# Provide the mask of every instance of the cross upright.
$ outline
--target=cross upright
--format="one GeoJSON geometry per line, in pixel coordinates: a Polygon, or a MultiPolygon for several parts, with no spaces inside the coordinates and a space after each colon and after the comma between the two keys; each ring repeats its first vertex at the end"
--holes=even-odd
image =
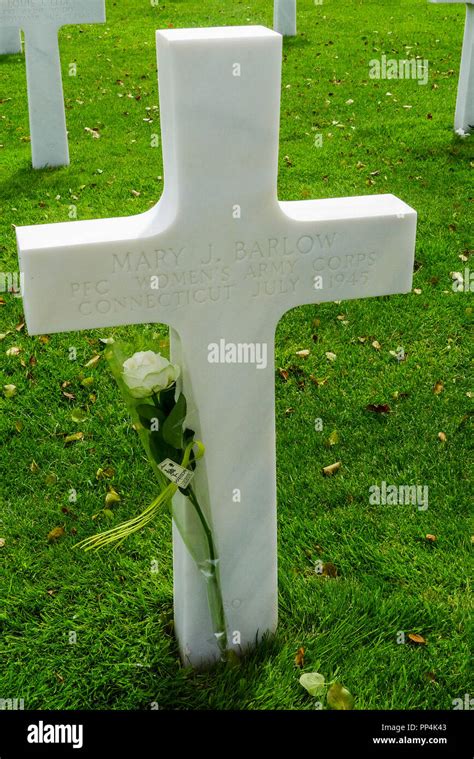
{"type": "Polygon", "coordinates": [[[0,31],[12,41],[19,28],[24,30],[29,116],[33,168],[55,167],[69,164],[69,153],[59,50],[58,31],[61,26],[72,24],[99,23],[105,21],[105,0],[20,0],[0,0],[0,31]]]}
{"type": "Polygon", "coordinates": [[[474,128],[474,0],[430,0],[430,2],[435,4],[458,3],[462,2],[466,4],[466,18],[458,86],[454,129],[458,134],[465,135],[471,132],[474,128]]]}
{"type": "Polygon", "coordinates": [[[274,0],[274,30],[284,36],[296,36],[297,32],[297,0],[274,0]]]}
{"type": "MultiPolygon", "coordinates": [[[[146,213],[131,217],[17,228],[20,269],[24,275],[24,305],[29,333],[38,334],[157,322],[171,326],[171,359],[182,367],[181,388],[190,405],[186,424],[207,447],[193,480],[198,499],[210,516],[216,536],[229,640],[239,653],[277,625],[277,549],[274,372],[274,340],[277,323],[288,310],[306,304],[408,292],[411,288],[417,213],[391,194],[337,199],[278,202],[277,191],[282,36],[265,27],[198,28],[157,31],[161,124],[165,187],[160,202],[146,213]]],[[[208,610],[205,582],[175,528],[174,533],[174,584],[175,626],[183,659],[198,667],[219,657],[208,610]]],[[[175,507],[184,512],[179,495],[175,507]]],[[[184,517],[192,531],[192,516],[184,517]]]]}

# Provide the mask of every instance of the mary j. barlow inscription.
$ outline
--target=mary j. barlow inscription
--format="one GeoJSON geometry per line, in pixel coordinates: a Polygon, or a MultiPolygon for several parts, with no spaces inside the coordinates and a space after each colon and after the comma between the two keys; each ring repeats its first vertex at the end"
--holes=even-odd
{"type": "Polygon", "coordinates": [[[377,276],[377,253],[373,251],[336,253],[332,251],[337,239],[337,232],[328,232],[323,235],[305,235],[291,240],[287,237],[235,242],[231,247],[231,255],[223,255],[225,263],[217,256],[215,243],[203,244],[202,251],[189,246],[177,245],[159,249],[113,253],[109,270],[106,278],[70,283],[71,302],[79,315],[87,317],[93,314],[117,314],[143,310],[150,312],[149,321],[159,320],[162,311],[179,309],[194,304],[217,304],[234,300],[242,304],[244,300],[265,296],[276,297],[299,292],[303,301],[311,289],[318,289],[322,300],[324,290],[328,291],[324,299],[331,297],[337,298],[337,289],[343,285],[356,287],[367,284],[377,276]],[[127,292],[119,297],[115,296],[114,278],[125,276],[128,283],[127,292]],[[308,267],[300,267],[302,258],[310,260],[310,272],[320,276],[319,287],[314,286],[315,277],[308,276],[308,267]]]}

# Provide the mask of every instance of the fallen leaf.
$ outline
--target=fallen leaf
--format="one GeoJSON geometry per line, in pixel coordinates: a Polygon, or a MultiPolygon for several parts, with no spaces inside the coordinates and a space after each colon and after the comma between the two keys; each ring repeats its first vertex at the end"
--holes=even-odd
{"type": "Polygon", "coordinates": [[[433,391],[434,394],[439,395],[444,389],[444,387],[443,382],[439,381],[437,381],[434,386],[433,391]]]}
{"type": "Polygon", "coordinates": [[[113,487],[110,487],[109,491],[106,496],[105,500],[106,506],[110,506],[121,501],[121,497],[113,487]]]}
{"type": "Polygon", "coordinates": [[[331,562],[327,562],[323,564],[322,576],[335,578],[338,574],[337,567],[331,562]]]}
{"type": "Polygon", "coordinates": [[[437,539],[435,535],[431,534],[427,534],[426,533],[425,538],[428,542],[432,543],[436,542],[437,539]]]}
{"type": "Polygon", "coordinates": [[[69,400],[74,401],[76,397],[74,394],[66,392],[63,392],[62,395],[69,400]]]}
{"type": "Polygon", "coordinates": [[[64,678],[60,673],[56,672],[55,671],[55,675],[59,683],[62,684],[64,683],[64,678]]]}
{"type": "Polygon", "coordinates": [[[372,345],[373,348],[377,350],[381,350],[381,346],[379,342],[376,340],[374,340],[371,345],[372,345]]]}
{"type": "Polygon", "coordinates": [[[410,633],[408,636],[409,640],[413,643],[417,645],[424,645],[427,643],[426,639],[422,636],[418,634],[416,634],[410,633]]]}
{"type": "Polygon", "coordinates": [[[22,348],[17,346],[11,346],[6,352],[7,357],[12,357],[17,356],[22,352],[22,348]]]}
{"type": "Polygon", "coordinates": [[[330,446],[336,445],[339,441],[339,436],[337,430],[333,430],[335,431],[332,431],[327,440],[327,445],[330,446]]]}
{"type": "Polygon", "coordinates": [[[100,138],[100,134],[98,130],[87,127],[85,127],[84,131],[85,131],[89,134],[95,139],[99,139],[100,138]]]}
{"type": "Polygon", "coordinates": [[[6,543],[5,539],[1,538],[0,539],[0,548],[3,548],[5,545],[5,541],[6,543]]]}
{"type": "Polygon", "coordinates": [[[89,377],[85,378],[81,381],[81,385],[84,387],[88,387],[92,386],[94,382],[94,378],[92,377],[89,377]]]}
{"type": "Polygon", "coordinates": [[[282,381],[287,382],[289,378],[289,372],[286,370],[280,368],[279,371],[280,377],[284,380],[282,381]]]}
{"type": "Polygon", "coordinates": [[[77,408],[72,411],[71,416],[72,421],[76,423],[80,423],[84,422],[87,418],[87,414],[83,409],[77,408]]]}
{"type": "Polygon", "coordinates": [[[89,368],[97,365],[98,361],[99,362],[101,358],[102,357],[98,354],[92,357],[84,366],[86,367],[84,368],[89,368]]]}
{"type": "Polygon", "coordinates": [[[325,355],[328,360],[332,362],[336,361],[337,355],[332,352],[326,352],[325,355]]]}
{"type": "Polygon", "coordinates": [[[15,328],[16,331],[19,332],[23,330],[25,326],[25,322],[21,321],[20,322],[15,328]]]}
{"type": "Polygon", "coordinates": [[[313,697],[317,697],[323,694],[325,689],[325,680],[324,676],[319,673],[305,673],[301,675],[299,681],[303,688],[305,688],[309,694],[313,697]]]}
{"type": "Polygon", "coordinates": [[[358,342],[362,344],[366,342],[367,341],[367,337],[366,337],[361,336],[357,338],[358,342]]]}
{"type": "Polygon", "coordinates": [[[3,341],[10,333],[11,335],[11,331],[7,331],[6,333],[0,333],[0,341],[3,341]]]}
{"type": "Polygon", "coordinates": [[[328,476],[332,476],[341,466],[341,462],[339,461],[328,466],[324,467],[322,471],[323,471],[324,475],[328,476]]]}
{"type": "Polygon", "coordinates": [[[310,350],[308,349],[302,349],[304,350],[297,351],[296,354],[297,356],[306,358],[306,357],[310,355],[310,350]]]}
{"type": "Polygon", "coordinates": [[[64,441],[66,445],[75,442],[82,440],[84,437],[84,433],[82,432],[78,432],[73,434],[72,434],[65,437],[65,441],[64,441]]]}
{"type": "Polygon", "coordinates": [[[285,415],[288,416],[294,413],[295,409],[292,407],[285,409],[285,415]]]}
{"type": "Polygon", "coordinates": [[[30,465],[30,471],[33,473],[37,473],[40,469],[40,468],[36,461],[34,460],[33,460],[30,465]]]}
{"type": "Polygon", "coordinates": [[[387,404],[370,404],[366,406],[366,410],[370,412],[382,414],[390,413],[391,411],[390,406],[387,404]]]}
{"type": "Polygon", "coordinates": [[[55,473],[51,472],[45,476],[44,481],[46,485],[51,486],[57,483],[58,479],[57,475],[55,473]]]}
{"type": "Polygon", "coordinates": [[[447,437],[445,433],[441,431],[438,434],[438,438],[441,442],[445,442],[447,441],[447,437]]]}
{"type": "Polygon", "coordinates": [[[304,647],[300,647],[297,652],[297,653],[295,657],[295,665],[298,667],[302,668],[304,665],[304,661],[305,651],[304,647]]]}
{"type": "Polygon", "coordinates": [[[96,477],[97,479],[106,478],[110,478],[114,476],[115,472],[115,471],[111,466],[104,468],[99,468],[96,473],[96,477]]]}
{"type": "Polygon", "coordinates": [[[42,335],[37,339],[44,345],[48,344],[50,341],[50,339],[48,335],[42,335]]]}
{"type": "Polygon", "coordinates": [[[8,384],[8,385],[3,386],[3,391],[5,398],[11,398],[16,395],[17,391],[17,390],[16,386],[12,384],[8,384]]]}
{"type": "Polygon", "coordinates": [[[329,689],[327,695],[327,702],[330,708],[337,710],[352,710],[354,703],[354,699],[350,691],[339,683],[334,683],[329,689]]]}
{"type": "Polygon", "coordinates": [[[49,543],[54,542],[55,542],[61,538],[65,535],[65,531],[64,527],[60,526],[55,528],[49,532],[47,538],[49,543]]]}

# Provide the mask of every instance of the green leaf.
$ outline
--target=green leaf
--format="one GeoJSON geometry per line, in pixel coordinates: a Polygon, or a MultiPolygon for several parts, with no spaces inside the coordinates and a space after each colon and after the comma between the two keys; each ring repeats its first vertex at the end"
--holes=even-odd
{"type": "Polygon", "coordinates": [[[169,458],[176,463],[180,463],[182,458],[178,450],[174,447],[166,443],[161,433],[159,432],[153,432],[150,436],[150,449],[154,459],[157,464],[161,463],[164,459],[169,458]]]}
{"type": "Polygon", "coordinates": [[[327,694],[327,700],[328,704],[332,709],[339,710],[353,710],[354,698],[347,688],[346,688],[339,683],[334,683],[330,688],[327,694]]]}
{"type": "Polygon", "coordinates": [[[183,425],[186,414],[187,406],[185,396],[181,393],[176,404],[164,423],[162,429],[162,434],[165,442],[177,449],[183,449],[183,425]]]}
{"type": "Polygon", "coordinates": [[[72,421],[76,423],[80,423],[84,422],[87,418],[87,412],[80,408],[75,408],[71,413],[71,417],[72,421]]]}
{"type": "Polygon", "coordinates": [[[168,416],[176,405],[175,396],[176,386],[174,382],[170,387],[164,390],[159,393],[159,404],[165,415],[168,416]]]}
{"type": "Polygon", "coordinates": [[[325,686],[325,680],[324,676],[319,673],[315,672],[316,673],[306,673],[302,674],[299,680],[300,684],[306,689],[311,696],[316,697],[320,696],[324,692],[325,686]]]}
{"type": "Polygon", "coordinates": [[[160,427],[165,418],[165,415],[163,411],[154,406],[146,404],[142,404],[136,407],[136,412],[138,413],[141,424],[147,429],[150,430],[152,425],[153,420],[158,420],[160,427]]]}

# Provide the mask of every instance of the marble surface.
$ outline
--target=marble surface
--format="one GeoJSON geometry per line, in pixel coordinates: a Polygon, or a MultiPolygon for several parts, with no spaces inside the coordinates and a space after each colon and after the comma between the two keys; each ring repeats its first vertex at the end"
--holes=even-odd
{"type": "Polygon", "coordinates": [[[284,36],[295,36],[297,33],[297,21],[296,23],[297,5],[296,0],[274,0],[274,30],[284,36]]]}
{"type": "Polygon", "coordinates": [[[73,3],[69,0],[41,0],[41,3],[17,4],[12,8],[10,0],[0,0],[0,29],[11,25],[24,30],[29,116],[33,167],[37,169],[47,167],[69,165],[69,154],[58,38],[58,30],[63,25],[105,22],[105,0],[81,0],[73,3]]]}
{"type": "Polygon", "coordinates": [[[454,129],[459,134],[463,135],[471,133],[474,129],[474,0],[430,0],[431,3],[438,4],[450,4],[464,2],[466,5],[466,18],[461,59],[456,105],[454,129]]]}
{"type": "Polygon", "coordinates": [[[0,54],[13,54],[22,52],[22,45],[20,31],[18,27],[8,26],[4,26],[0,24],[0,54]]]}
{"type": "MultiPolygon", "coordinates": [[[[198,466],[195,483],[199,500],[211,515],[217,540],[229,639],[239,653],[277,626],[277,588],[274,334],[279,320],[286,311],[303,304],[404,293],[411,290],[416,230],[416,211],[392,195],[279,202],[277,192],[282,46],[282,36],[264,27],[230,27],[157,31],[160,106],[164,169],[164,192],[158,204],[142,215],[17,228],[20,269],[24,274],[24,308],[29,334],[62,332],[160,321],[171,326],[171,359],[182,366],[181,387],[188,400],[188,424],[206,445],[206,456],[198,466]],[[221,363],[210,362],[210,345],[235,347],[237,362],[223,350],[221,363]],[[159,276],[159,290],[151,284],[159,276]]],[[[218,657],[207,605],[205,583],[176,531],[174,535],[174,587],[176,629],[183,659],[198,667],[218,657]]],[[[324,160],[315,148],[315,168],[324,160]]]]}

